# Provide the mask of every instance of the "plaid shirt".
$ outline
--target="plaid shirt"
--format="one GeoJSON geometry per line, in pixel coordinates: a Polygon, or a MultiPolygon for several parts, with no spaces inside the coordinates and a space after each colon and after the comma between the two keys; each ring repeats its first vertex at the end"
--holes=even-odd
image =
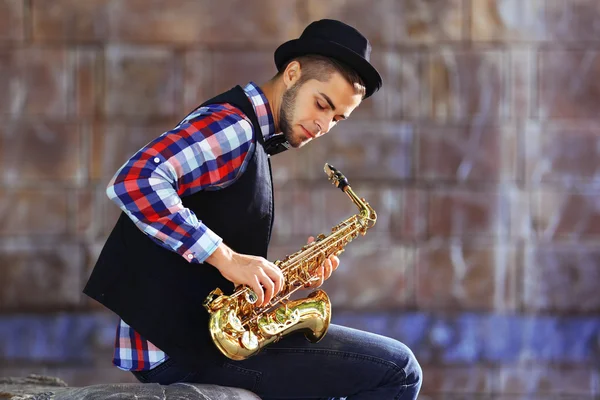
{"type": "MultiPolygon", "coordinates": [[[[199,108],[193,111],[174,129],[164,133],[141,149],[119,169],[108,185],[107,194],[134,222],[138,228],[144,232],[159,245],[179,254],[189,263],[202,263],[216,250],[222,239],[196,218],[194,213],[182,205],[181,197],[203,190],[219,190],[232,184],[243,174],[255,147],[252,123],[239,109],[229,104],[217,104],[199,108]]],[[[166,354],[145,339],[122,320],[117,327],[113,364],[121,369],[133,371],[148,370],[167,360],[166,354]]],[[[250,82],[243,88],[252,103],[260,124],[263,137],[268,138],[275,133],[272,114],[265,95],[254,83],[250,82]]]]}

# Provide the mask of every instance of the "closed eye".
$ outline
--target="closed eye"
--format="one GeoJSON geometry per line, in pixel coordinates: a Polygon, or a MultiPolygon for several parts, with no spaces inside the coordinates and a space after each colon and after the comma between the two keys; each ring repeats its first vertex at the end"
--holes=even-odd
{"type": "MultiPolygon", "coordinates": [[[[315,103],[316,107],[321,111],[328,109],[328,106],[324,106],[317,100],[315,103]]],[[[341,115],[339,119],[333,119],[334,123],[337,123],[341,121],[342,120],[346,119],[345,116],[341,115]]]]}

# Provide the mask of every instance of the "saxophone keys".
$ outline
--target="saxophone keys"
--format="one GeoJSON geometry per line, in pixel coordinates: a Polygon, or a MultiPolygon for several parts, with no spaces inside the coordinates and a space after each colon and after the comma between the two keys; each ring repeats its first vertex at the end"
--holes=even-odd
{"type": "Polygon", "coordinates": [[[247,301],[251,304],[255,304],[258,299],[258,297],[254,291],[248,288],[246,290],[245,297],[247,301]]]}
{"type": "Polygon", "coordinates": [[[249,331],[245,331],[242,336],[241,341],[242,346],[249,350],[254,350],[258,348],[258,340],[256,336],[253,332],[249,331]]]}
{"type": "Polygon", "coordinates": [[[228,322],[231,328],[236,331],[241,333],[245,331],[241,321],[237,316],[235,312],[236,311],[231,310],[228,315],[228,322]]]}
{"type": "Polygon", "coordinates": [[[204,301],[203,305],[208,312],[214,312],[219,309],[223,307],[227,298],[219,288],[216,289],[209,293],[209,294],[204,301]]]}

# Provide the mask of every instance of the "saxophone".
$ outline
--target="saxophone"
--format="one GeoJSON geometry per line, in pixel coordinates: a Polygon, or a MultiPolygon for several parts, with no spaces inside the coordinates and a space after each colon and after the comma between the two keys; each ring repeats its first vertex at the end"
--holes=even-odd
{"type": "Polygon", "coordinates": [[[250,288],[244,285],[238,286],[231,295],[227,296],[218,288],[212,291],[202,304],[210,314],[209,327],[211,338],[217,347],[224,355],[233,360],[243,360],[256,354],[267,345],[277,341],[285,335],[295,332],[303,332],[310,342],[316,343],[326,334],[331,318],[331,301],[324,290],[315,290],[305,298],[290,300],[292,294],[318,280],[316,272],[320,265],[332,255],[340,255],[344,250],[345,246],[360,234],[364,235],[376,222],[376,212],[365,200],[358,197],[351,188],[345,176],[332,166],[326,163],[324,169],[330,181],[348,195],[358,208],[359,213],[348,218],[332,228],[329,235],[320,234],[314,242],[303,246],[301,250],[273,263],[281,269],[285,279],[284,287],[265,307],[254,307],[258,297],[250,288]]]}

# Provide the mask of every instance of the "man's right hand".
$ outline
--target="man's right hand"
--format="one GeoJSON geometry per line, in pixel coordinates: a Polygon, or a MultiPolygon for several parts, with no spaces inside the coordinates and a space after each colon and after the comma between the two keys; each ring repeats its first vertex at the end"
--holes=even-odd
{"type": "Polygon", "coordinates": [[[209,263],[217,268],[222,275],[236,286],[241,285],[246,285],[252,289],[256,294],[259,300],[254,304],[260,307],[265,306],[270,302],[272,298],[282,290],[284,283],[284,277],[280,269],[274,264],[262,257],[236,253],[222,242],[217,249],[205,260],[209,263]]]}

